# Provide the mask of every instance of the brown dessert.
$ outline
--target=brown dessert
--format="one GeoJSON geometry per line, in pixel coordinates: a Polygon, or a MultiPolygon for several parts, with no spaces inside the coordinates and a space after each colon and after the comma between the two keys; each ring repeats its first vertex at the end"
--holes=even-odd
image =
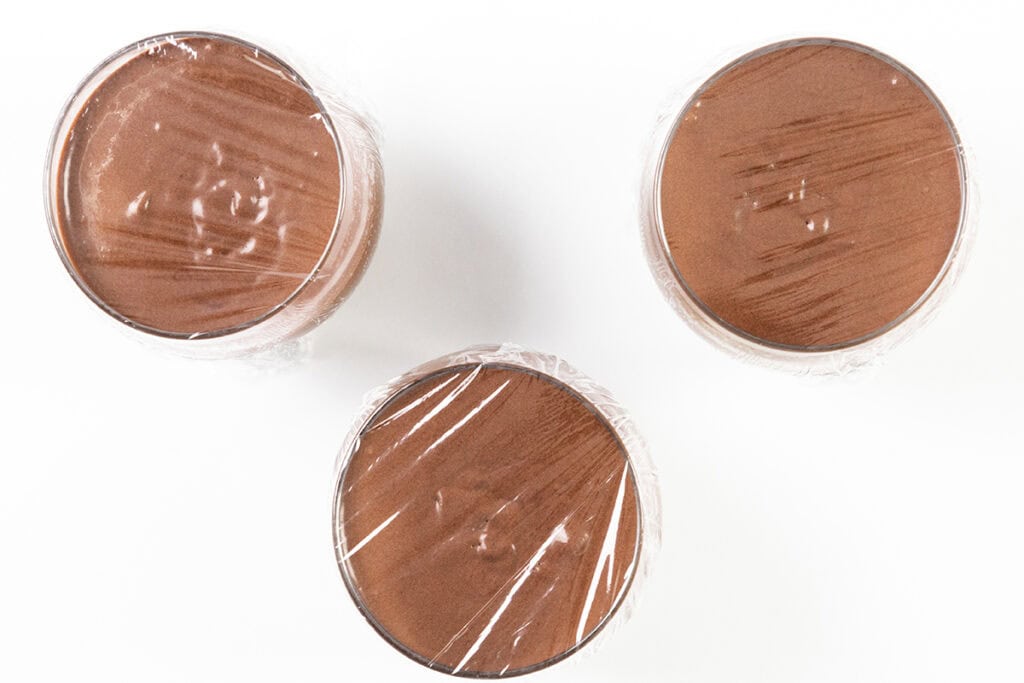
{"type": "Polygon", "coordinates": [[[852,345],[886,331],[910,313],[941,278],[958,241],[964,202],[962,153],[950,120],[926,86],[903,66],[863,46],[828,40],[805,40],[771,46],[740,59],[714,76],[695,93],[678,119],[660,167],[661,243],[683,289],[703,313],[730,331],[765,345],[802,350],[830,349],[852,345]]]}
{"type": "MultiPolygon", "coordinates": [[[[367,198],[344,197],[343,150],[331,118],[305,82],[283,62],[255,46],[224,36],[194,34],[153,38],[114,56],[68,114],[65,136],[55,140],[52,206],[55,234],[69,269],[84,289],[102,306],[128,324],[171,337],[215,336],[252,326],[277,313],[314,280],[332,278],[328,293],[317,292],[305,316],[325,316],[358,277],[373,247],[379,208],[370,208],[369,229],[341,221],[343,202],[367,198]],[[330,249],[345,249],[344,255],[331,255],[330,249]]],[[[345,173],[374,172],[345,160],[345,173]]],[[[281,326],[302,327],[293,321],[281,326]]]]}
{"type": "Polygon", "coordinates": [[[585,399],[555,379],[521,367],[480,363],[437,370],[395,393],[365,424],[339,482],[336,517],[339,559],[351,593],[371,623],[402,652],[435,669],[467,676],[499,676],[523,673],[557,661],[585,643],[617,608],[634,575],[640,544],[640,514],[633,471],[616,432],[585,399]]]}

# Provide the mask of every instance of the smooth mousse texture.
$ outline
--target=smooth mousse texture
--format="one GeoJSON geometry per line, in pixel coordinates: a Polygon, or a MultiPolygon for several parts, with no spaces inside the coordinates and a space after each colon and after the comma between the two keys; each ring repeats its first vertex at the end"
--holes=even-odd
{"type": "Polygon", "coordinates": [[[386,638],[419,661],[450,673],[495,675],[520,673],[565,655],[595,632],[628,590],[639,545],[639,514],[634,477],[618,437],[591,406],[558,381],[518,367],[479,364],[445,369],[421,379],[391,398],[367,425],[343,475],[339,492],[339,556],[355,599],[386,638]]]}
{"type": "Polygon", "coordinates": [[[850,44],[820,41],[780,46],[742,60],[704,85],[682,114],[667,150],[661,173],[660,209],[669,255],[685,288],[705,311],[735,331],[768,344],[810,349],[845,346],[884,331],[913,307],[942,273],[959,231],[963,198],[959,146],[944,113],[904,69],[850,44]]]}
{"type": "Polygon", "coordinates": [[[158,331],[181,335],[219,331],[254,322],[284,304],[312,273],[331,240],[339,212],[341,180],[337,147],[317,102],[286,66],[258,49],[217,37],[167,38],[144,45],[104,79],[83,104],[60,150],[56,217],[59,236],[73,268],[87,287],[120,316],[158,331]]]}

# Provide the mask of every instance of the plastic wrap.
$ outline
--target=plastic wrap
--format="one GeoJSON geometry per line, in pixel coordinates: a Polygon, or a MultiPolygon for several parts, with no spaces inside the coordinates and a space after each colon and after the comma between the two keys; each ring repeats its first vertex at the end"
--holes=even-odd
{"type": "Polygon", "coordinates": [[[944,107],[919,77],[895,60],[868,47],[844,41],[818,38],[791,40],[766,46],[734,60],[680,100],[660,122],[645,173],[642,212],[645,246],[652,271],[666,298],[691,326],[721,348],[740,356],[803,371],[835,373],[866,364],[911,332],[929,316],[963,264],[964,247],[972,227],[970,186],[961,139],[944,107]]]}
{"type": "Polygon", "coordinates": [[[313,87],[288,64],[260,47],[233,37],[208,33],[176,33],[147,38],[117,52],[93,70],[67,103],[54,130],[46,166],[46,206],[52,238],[68,272],[90,299],[117,321],[147,334],[152,342],[192,356],[225,356],[265,349],[280,341],[297,337],[328,316],[357,283],[375,247],[381,216],[383,177],[375,135],[365,120],[325,90],[313,87]]]}
{"type": "Polygon", "coordinates": [[[333,524],[337,560],[350,595],[371,625],[399,651],[428,667],[451,674],[474,677],[507,677],[543,668],[575,652],[627,612],[659,540],[659,506],[655,474],[639,434],[610,394],[557,358],[510,345],[471,348],[428,363],[370,393],[339,457],[333,524]]]}

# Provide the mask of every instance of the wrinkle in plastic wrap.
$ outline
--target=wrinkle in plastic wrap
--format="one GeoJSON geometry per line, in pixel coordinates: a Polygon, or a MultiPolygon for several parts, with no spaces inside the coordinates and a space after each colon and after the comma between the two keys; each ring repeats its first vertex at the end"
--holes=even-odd
{"type": "Polygon", "coordinates": [[[335,537],[339,566],[354,600],[372,625],[399,650],[427,666],[460,676],[505,676],[528,672],[566,657],[594,637],[621,609],[658,542],[658,505],[654,475],[640,439],[622,411],[604,391],[555,358],[508,345],[470,349],[419,368],[372,394],[343,453],[335,504],[335,537]]]}

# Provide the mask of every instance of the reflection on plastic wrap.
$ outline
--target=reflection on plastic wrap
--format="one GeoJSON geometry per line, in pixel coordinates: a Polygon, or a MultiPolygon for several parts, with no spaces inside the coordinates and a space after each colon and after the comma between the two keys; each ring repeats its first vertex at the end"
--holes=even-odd
{"type": "Polygon", "coordinates": [[[207,34],[179,34],[148,39],[115,55],[89,77],[69,104],[54,136],[50,162],[49,210],[54,237],[65,263],[81,287],[105,310],[129,325],[169,339],[200,340],[234,334],[278,318],[235,346],[266,344],[300,332],[332,309],[357,280],[372,250],[379,220],[380,169],[370,130],[342,106],[328,107],[295,71],[265,50],[230,37],[207,34]]]}
{"type": "Polygon", "coordinates": [[[823,366],[841,367],[868,359],[880,347],[865,348],[918,311],[944,279],[961,245],[968,199],[964,159],[957,131],[931,91],[908,69],[872,49],[840,41],[812,39],[772,45],[745,56],[721,70],[691,95],[662,141],[646,210],[648,253],[658,280],[671,301],[697,328],[730,350],[814,364],[824,353],[862,348],[824,360],[823,366]]]}
{"type": "Polygon", "coordinates": [[[336,502],[335,531],[339,564],[354,600],[377,630],[402,652],[432,668],[459,675],[496,676],[522,674],[558,661],[591,639],[619,609],[657,541],[657,496],[651,469],[635,431],[609,396],[556,359],[507,346],[476,349],[435,361],[375,393],[342,455],[336,502]]]}

